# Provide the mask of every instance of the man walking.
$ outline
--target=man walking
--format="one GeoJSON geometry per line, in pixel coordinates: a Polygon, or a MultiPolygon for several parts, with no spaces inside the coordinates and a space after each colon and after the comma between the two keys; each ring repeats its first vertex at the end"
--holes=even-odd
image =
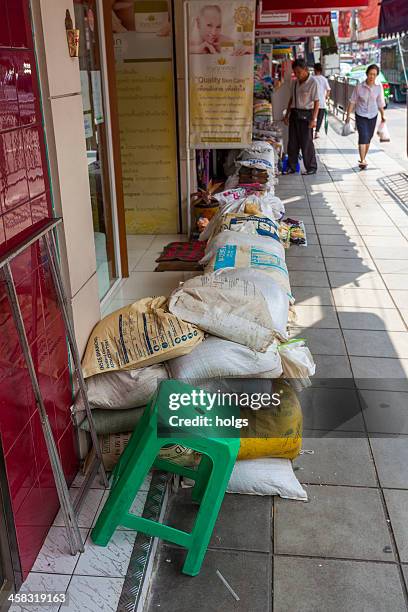
{"type": "Polygon", "coordinates": [[[326,111],[327,101],[329,95],[331,90],[328,80],[323,74],[323,69],[321,63],[314,63],[314,76],[318,84],[319,96],[319,109],[317,119],[317,123],[315,131],[315,138],[319,138],[319,132],[322,125],[323,119],[326,111]]]}
{"type": "Polygon", "coordinates": [[[318,85],[316,79],[310,75],[306,62],[302,59],[298,59],[294,61],[292,66],[296,79],[292,85],[292,92],[288,104],[286,115],[284,119],[285,123],[289,125],[288,158],[288,169],[285,174],[295,173],[298,161],[299,151],[301,150],[303,158],[303,162],[306,170],[303,174],[312,175],[317,172],[317,164],[313,140],[313,130],[317,124],[317,119],[319,108],[319,96],[318,85]]]}

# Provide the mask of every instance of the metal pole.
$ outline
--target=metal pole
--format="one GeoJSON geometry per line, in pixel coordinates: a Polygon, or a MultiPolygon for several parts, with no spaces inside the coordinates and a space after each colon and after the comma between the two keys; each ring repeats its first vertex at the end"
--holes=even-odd
{"type": "Polygon", "coordinates": [[[183,6],[184,22],[184,26],[183,30],[184,36],[184,53],[185,75],[185,86],[184,90],[185,96],[185,122],[186,144],[186,199],[187,221],[187,232],[189,239],[191,236],[191,212],[190,207],[191,179],[190,172],[191,174],[190,153],[190,133],[189,90],[189,64],[188,41],[188,2],[185,1],[183,6]]]}
{"type": "Polygon", "coordinates": [[[56,289],[59,302],[67,332],[70,349],[74,364],[75,371],[78,380],[79,390],[85,409],[90,427],[90,433],[96,456],[100,463],[99,469],[103,484],[105,488],[109,488],[107,477],[103,464],[101,451],[87,395],[86,387],[82,370],[81,362],[75,336],[74,328],[67,300],[62,281],[59,265],[56,258],[56,245],[54,233],[44,234],[43,238],[48,258],[50,263],[50,267],[56,289]]]}
{"type": "Polygon", "coordinates": [[[57,491],[67,531],[69,544],[72,556],[79,551],[83,551],[83,545],[74,510],[71,500],[55,442],[43,400],[27,337],[24,324],[11,270],[10,263],[7,261],[3,267],[3,271],[6,283],[7,291],[20,343],[25,359],[30,377],[37,405],[46,444],[55,481],[57,491]]]}
{"type": "Polygon", "coordinates": [[[400,39],[400,34],[398,34],[397,37],[399,50],[402,64],[403,68],[404,76],[406,85],[408,85],[408,79],[407,72],[406,68],[404,55],[402,49],[400,39]]]}

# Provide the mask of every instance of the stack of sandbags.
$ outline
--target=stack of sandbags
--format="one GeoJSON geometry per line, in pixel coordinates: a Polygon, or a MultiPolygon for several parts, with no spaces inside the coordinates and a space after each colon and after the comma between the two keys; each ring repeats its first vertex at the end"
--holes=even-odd
{"type": "MultiPolygon", "coordinates": [[[[164,297],[143,298],[128,306],[123,307],[104,318],[95,326],[89,338],[82,364],[87,387],[88,400],[92,411],[97,433],[105,437],[101,439],[102,446],[106,451],[106,466],[111,465],[111,460],[122,447],[121,434],[133,430],[141,416],[146,405],[156,390],[159,383],[169,377],[168,371],[164,363],[172,358],[188,354],[204,339],[204,333],[193,325],[180,319],[168,311],[168,298],[164,297]]],[[[89,431],[89,424],[80,394],[78,394],[75,405],[75,414],[82,430],[89,431]]]]}

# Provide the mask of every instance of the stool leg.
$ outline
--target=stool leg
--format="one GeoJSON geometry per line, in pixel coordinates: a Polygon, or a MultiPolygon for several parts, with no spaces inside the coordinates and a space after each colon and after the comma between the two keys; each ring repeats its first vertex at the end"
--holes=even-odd
{"type": "Polygon", "coordinates": [[[206,487],[209,480],[213,465],[211,459],[203,453],[198,468],[198,477],[193,487],[191,495],[193,501],[200,503],[206,487]]]}
{"type": "Polygon", "coordinates": [[[111,538],[118,525],[120,525],[123,516],[127,514],[149,470],[153,464],[159,448],[157,443],[156,432],[149,428],[144,433],[136,444],[132,445],[133,451],[132,456],[129,456],[124,469],[114,487],[111,491],[91,534],[92,541],[101,546],[106,546],[111,538]],[[140,447],[143,447],[143,452],[140,452],[140,447]]]}
{"type": "Polygon", "coordinates": [[[199,573],[213,530],[224,495],[228,483],[235,463],[236,455],[232,453],[223,453],[217,453],[218,456],[214,458],[213,468],[205,491],[202,500],[192,533],[192,542],[190,547],[182,569],[183,573],[191,576],[195,576],[199,573]]]}
{"type": "Polygon", "coordinates": [[[138,444],[148,424],[150,416],[149,406],[147,406],[141,418],[138,422],[132,435],[117,464],[114,469],[112,476],[111,488],[113,488],[127,464],[129,459],[133,454],[135,448],[138,444]]]}

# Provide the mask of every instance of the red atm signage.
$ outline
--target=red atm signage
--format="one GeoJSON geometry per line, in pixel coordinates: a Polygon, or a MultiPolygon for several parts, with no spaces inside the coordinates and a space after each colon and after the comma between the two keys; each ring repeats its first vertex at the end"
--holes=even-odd
{"type": "Polygon", "coordinates": [[[267,37],[297,37],[320,36],[328,36],[330,32],[331,14],[329,11],[323,12],[299,12],[285,10],[287,11],[275,11],[265,12],[258,14],[257,24],[256,28],[258,36],[267,37]]]}
{"type": "Polygon", "coordinates": [[[267,12],[284,11],[310,12],[321,11],[345,10],[350,9],[365,8],[369,5],[369,0],[260,0],[260,12],[263,13],[267,12]]]}

